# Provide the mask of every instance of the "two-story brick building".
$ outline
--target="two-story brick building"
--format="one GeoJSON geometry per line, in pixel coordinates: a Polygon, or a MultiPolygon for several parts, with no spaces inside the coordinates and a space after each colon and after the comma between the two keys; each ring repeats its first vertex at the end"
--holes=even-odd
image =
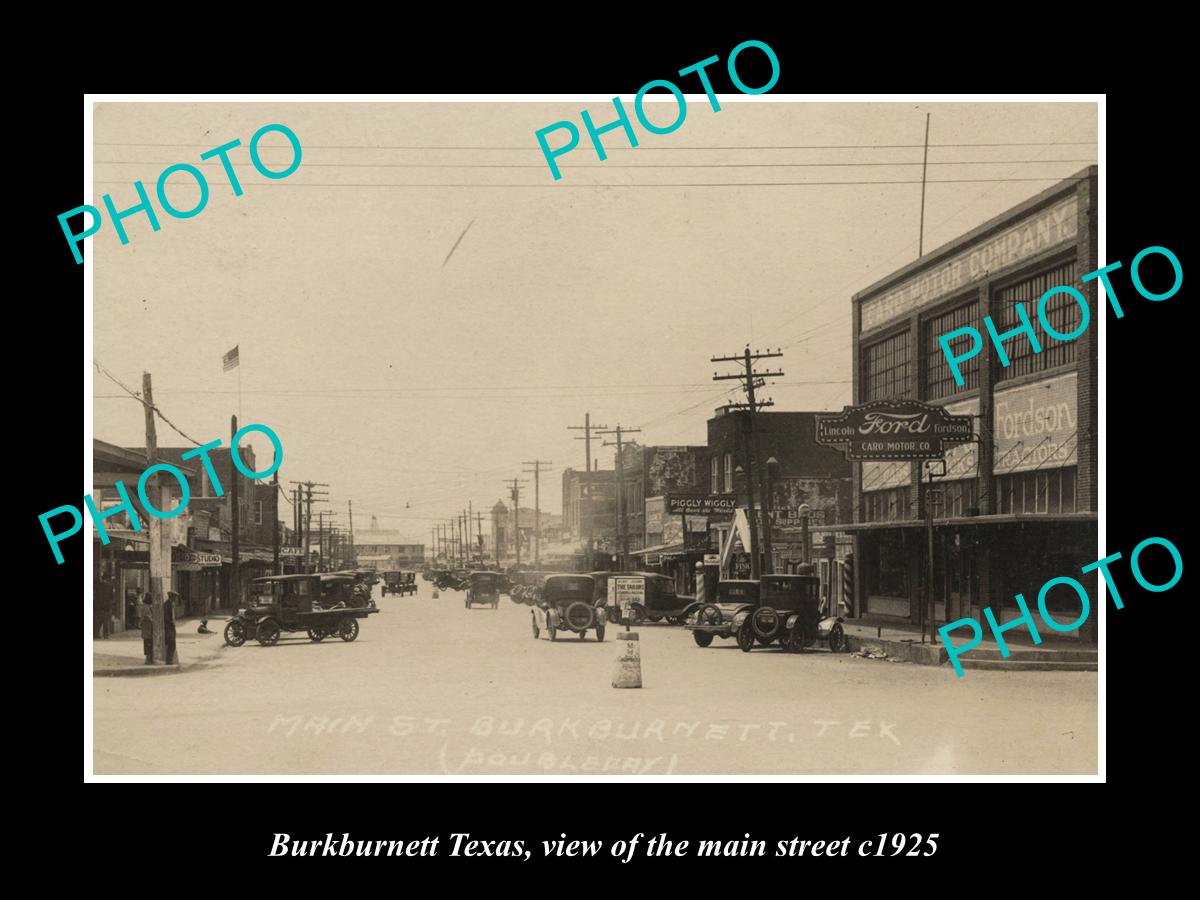
{"type": "MultiPolygon", "coordinates": [[[[1098,477],[1097,391],[1098,304],[1095,280],[1081,281],[1097,268],[1097,169],[1090,166],[879,281],[853,296],[854,403],[903,397],[944,406],[951,414],[975,416],[977,441],[951,446],[945,457],[945,475],[935,478],[929,502],[934,519],[934,566],[926,573],[925,492],[919,484],[928,471],[915,461],[855,463],[853,478],[854,525],[837,530],[854,537],[857,570],[854,585],[855,614],[917,622],[923,618],[927,585],[932,587],[938,622],[981,615],[989,605],[1003,622],[1018,616],[1014,594],[1028,595],[1051,578],[1071,572],[1078,579],[1080,566],[1096,558],[1098,477]],[[1056,340],[1039,327],[1037,309],[1042,294],[1059,285],[1071,286],[1084,296],[1092,312],[1092,323],[1075,340],[1056,340]],[[967,325],[983,334],[982,352],[960,364],[964,385],[958,386],[937,338],[967,325]],[[1004,366],[981,321],[990,315],[1000,334],[1019,327],[1018,302],[1033,323],[1040,350],[1022,333],[1007,337],[1002,344],[1010,362],[1004,366]]],[[[1046,319],[1060,335],[1075,332],[1083,314],[1072,296],[1058,293],[1045,304],[1046,319]]],[[[1070,591],[1049,594],[1050,609],[1060,620],[1072,621],[1079,612],[1077,598],[1070,591]]],[[[968,335],[951,344],[954,353],[966,355],[968,335]]],[[[1094,615],[1079,636],[1094,637],[1094,615]]]]}

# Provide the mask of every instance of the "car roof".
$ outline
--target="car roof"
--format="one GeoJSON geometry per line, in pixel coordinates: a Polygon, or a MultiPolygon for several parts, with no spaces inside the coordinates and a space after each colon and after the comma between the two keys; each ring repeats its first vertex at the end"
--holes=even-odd
{"type": "Polygon", "coordinates": [[[752,579],[724,579],[718,583],[722,585],[728,584],[732,585],[743,584],[748,585],[755,584],[759,584],[759,581],[752,579]]]}
{"type": "Polygon", "coordinates": [[[301,573],[302,574],[279,575],[264,576],[253,579],[251,583],[282,582],[298,581],[306,579],[322,578],[325,576],[314,573],[307,574],[301,573]]]}

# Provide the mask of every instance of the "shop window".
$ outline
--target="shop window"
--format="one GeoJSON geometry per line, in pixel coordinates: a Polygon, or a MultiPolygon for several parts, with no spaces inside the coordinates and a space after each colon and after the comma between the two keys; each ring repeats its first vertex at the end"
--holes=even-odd
{"type": "Polygon", "coordinates": [[[908,397],[911,393],[911,366],[909,332],[904,331],[862,349],[864,401],[908,397]]]}
{"type": "Polygon", "coordinates": [[[932,515],[935,519],[964,517],[968,515],[971,509],[977,505],[977,481],[973,479],[963,479],[954,481],[940,482],[935,480],[930,501],[932,515]]]}
{"type": "Polygon", "coordinates": [[[1003,514],[1037,514],[1072,513],[1076,511],[1076,492],[1077,470],[1074,466],[1060,469],[1027,472],[1001,476],[997,479],[999,494],[999,511],[1003,514]]]}
{"type": "MultiPolygon", "coordinates": [[[[925,399],[938,399],[952,395],[957,391],[978,388],[980,361],[984,358],[982,353],[959,362],[959,370],[964,383],[961,387],[956,383],[945,354],[939,342],[940,337],[952,331],[966,326],[978,328],[982,317],[979,301],[975,300],[929,320],[924,327],[925,339],[926,373],[925,399]]],[[[966,352],[972,345],[972,335],[965,334],[953,339],[950,343],[951,352],[958,356],[966,352]]]]}
{"type": "Polygon", "coordinates": [[[254,515],[253,520],[255,525],[263,525],[263,501],[259,500],[254,502],[254,515]]]}
{"type": "Polygon", "coordinates": [[[863,511],[863,521],[870,522],[878,522],[895,521],[907,518],[908,488],[898,488],[888,490],[867,492],[862,495],[863,511]]]}
{"type": "Polygon", "coordinates": [[[716,494],[720,493],[720,466],[718,456],[711,457],[711,493],[716,494]]]}
{"type": "MultiPolygon", "coordinates": [[[[1075,261],[1069,261],[1019,283],[997,290],[995,297],[999,308],[996,317],[997,332],[1002,333],[1022,325],[1016,311],[1016,304],[1021,303],[1042,347],[1042,353],[1035,353],[1027,335],[1019,334],[1005,341],[1003,346],[1010,360],[1010,366],[1000,368],[999,380],[1004,381],[1030,373],[1044,371],[1072,363],[1076,358],[1076,340],[1060,341],[1046,334],[1039,322],[1037,314],[1038,303],[1045,292],[1057,286],[1077,286],[1075,261]]],[[[1045,306],[1046,319],[1057,333],[1072,333],[1078,328],[1082,313],[1077,302],[1070,294],[1062,293],[1051,298],[1045,306]]]]}
{"type": "Polygon", "coordinates": [[[898,532],[880,533],[874,554],[867,557],[872,560],[866,571],[866,589],[870,596],[886,596],[907,598],[909,594],[908,565],[908,558],[904,551],[903,541],[898,532]]]}
{"type": "Polygon", "coordinates": [[[733,455],[727,452],[724,456],[724,471],[725,493],[734,493],[733,470],[733,455]]]}

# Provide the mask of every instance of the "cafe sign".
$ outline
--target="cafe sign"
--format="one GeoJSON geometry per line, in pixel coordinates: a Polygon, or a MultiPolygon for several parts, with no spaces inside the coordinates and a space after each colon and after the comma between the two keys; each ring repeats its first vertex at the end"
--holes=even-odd
{"type": "Polygon", "coordinates": [[[888,399],[844,408],[840,415],[818,417],[816,442],[829,446],[842,446],[849,460],[901,460],[938,459],[944,456],[946,443],[971,441],[974,436],[973,417],[952,415],[943,407],[912,400],[888,399]]]}
{"type": "Polygon", "coordinates": [[[296,547],[280,547],[279,551],[280,557],[301,557],[303,554],[302,548],[296,547]]]}
{"type": "Polygon", "coordinates": [[[668,494],[666,498],[666,511],[668,515],[732,515],[736,508],[736,495],[728,494],[690,495],[668,494]]]}

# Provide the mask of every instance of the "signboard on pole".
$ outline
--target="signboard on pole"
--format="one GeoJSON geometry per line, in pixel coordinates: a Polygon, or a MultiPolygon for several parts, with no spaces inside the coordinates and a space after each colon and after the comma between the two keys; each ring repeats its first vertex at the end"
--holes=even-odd
{"type": "Polygon", "coordinates": [[[298,558],[303,556],[303,550],[299,547],[279,547],[279,553],[281,557],[294,557],[298,558]]]}
{"type": "Polygon", "coordinates": [[[645,606],[645,578],[640,576],[613,576],[608,579],[608,605],[620,608],[622,618],[627,620],[631,606],[635,603],[645,606]]]}
{"type": "Polygon", "coordinates": [[[843,447],[848,460],[918,460],[943,458],[946,443],[971,441],[974,437],[973,416],[950,415],[944,407],[906,399],[875,400],[858,406],[846,406],[840,415],[818,416],[816,442],[824,445],[843,447]]]}

